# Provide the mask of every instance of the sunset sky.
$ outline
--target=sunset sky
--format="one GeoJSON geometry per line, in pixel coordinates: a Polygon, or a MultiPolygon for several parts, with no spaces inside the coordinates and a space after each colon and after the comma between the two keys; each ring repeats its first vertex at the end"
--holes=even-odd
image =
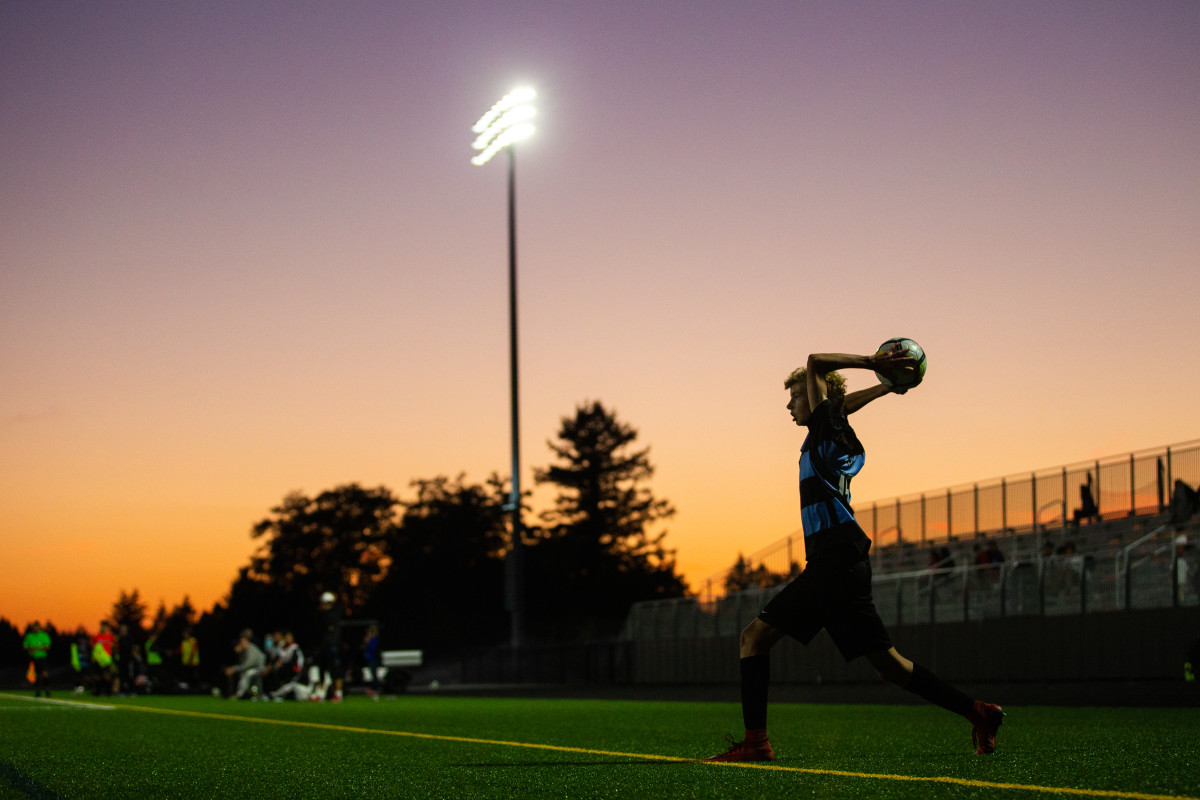
{"type": "MultiPolygon", "coordinates": [[[[510,471],[505,158],[473,167],[470,125],[507,91],[525,84],[538,89],[537,133],[517,152],[523,484],[552,459],[546,442],[581,402],[598,399],[637,429],[657,469],[651,489],[678,507],[666,540],[693,584],[799,527],[796,468],[803,432],[790,422],[782,379],[812,351],[868,352],[893,335],[918,339],[930,356],[926,384],[906,396],[885,398],[854,419],[869,456],[853,497],[868,501],[1200,438],[1200,2],[454,2],[13,2],[0,6],[0,618],[94,627],[123,589],[170,608],[186,595],[202,610],[219,601],[255,546],[248,532],[291,490],[313,494],[347,482],[387,486],[408,498],[410,480],[465,472],[471,482],[510,471]]],[[[874,380],[862,372],[848,375],[853,390],[874,380]]]]}

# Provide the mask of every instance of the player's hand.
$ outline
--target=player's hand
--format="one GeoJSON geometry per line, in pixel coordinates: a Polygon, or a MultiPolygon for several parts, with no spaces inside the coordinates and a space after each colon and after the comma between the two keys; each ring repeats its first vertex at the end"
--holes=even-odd
{"type": "Polygon", "coordinates": [[[878,373],[886,373],[894,379],[902,376],[907,377],[908,381],[901,380],[895,382],[907,384],[903,386],[892,385],[887,387],[889,391],[896,394],[904,394],[909,390],[920,383],[920,376],[918,363],[901,344],[897,343],[887,350],[877,353],[870,357],[872,367],[878,373]]]}
{"type": "Polygon", "coordinates": [[[869,357],[873,369],[885,372],[906,372],[915,374],[918,367],[916,359],[909,355],[902,345],[897,344],[887,350],[873,355],[869,357]]]}

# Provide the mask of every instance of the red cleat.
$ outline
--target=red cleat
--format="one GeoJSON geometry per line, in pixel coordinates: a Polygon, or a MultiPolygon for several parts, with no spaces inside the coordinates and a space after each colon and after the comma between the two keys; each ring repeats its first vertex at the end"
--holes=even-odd
{"type": "Polygon", "coordinates": [[[768,739],[764,738],[759,741],[752,741],[748,738],[739,742],[734,740],[732,734],[727,734],[726,739],[731,745],[726,752],[702,760],[706,762],[746,762],[774,760],[775,756],[768,739]]]}
{"type": "Polygon", "coordinates": [[[1005,714],[1002,708],[998,705],[985,703],[977,700],[974,703],[974,711],[967,717],[973,726],[972,739],[977,754],[991,754],[995,752],[996,746],[995,739],[998,729],[1003,722],[1005,714]]]}

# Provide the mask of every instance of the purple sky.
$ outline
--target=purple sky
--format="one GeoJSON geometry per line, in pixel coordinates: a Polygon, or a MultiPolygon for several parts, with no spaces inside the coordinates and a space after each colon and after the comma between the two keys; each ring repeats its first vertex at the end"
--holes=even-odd
{"type": "Polygon", "coordinates": [[[551,458],[545,442],[579,403],[598,398],[639,429],[658,471],[652,488],[679,508],[667,540],[695,582],[799,527],[794,467],[803,433],[790,425],[781,379],[811,351],[868,351],[895,334],[915,337],[930,353],[929,378],[918,392],[880,402],[855,419],[869,456],[854,497],[868,501],[1196,438],[1200,371],[1193,365],[1200,244],[1200,5],[1192,2],[636,3],[8,3],[0,8],[0,563],[15,577],[54,565],[49,582],[0,581],[0,617],[94,624],[124,587],[173,605],[186,593],[203,608],[219,598],[252,548],[248,529],[290,490],[316,492],[350,480],[406,491],[410,479],[509,470],[504,160],[472,167],[470,125],[499,97],[522,83],[538,88],[538,132],[518,152],[524,482],[551,458]]]}

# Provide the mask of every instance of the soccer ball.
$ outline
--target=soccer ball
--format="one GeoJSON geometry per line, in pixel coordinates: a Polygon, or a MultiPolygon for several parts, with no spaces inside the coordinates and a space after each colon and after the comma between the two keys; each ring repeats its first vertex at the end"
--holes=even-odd
{"type": "Polygon", "coordinates": [[[889,373],[876,371],[876,376],[885,386],[899,388],[909,388],[917,385],[922,381],[926,370],[926,356],[922,347],[913,340],[901,337],[896,337],[888,340],[878,347],[877,354],[893,349],[897,344],[902,345],[907,354],[916,360],[917,368],[915,374],[904,371],[896,371],[889,373]]]}

